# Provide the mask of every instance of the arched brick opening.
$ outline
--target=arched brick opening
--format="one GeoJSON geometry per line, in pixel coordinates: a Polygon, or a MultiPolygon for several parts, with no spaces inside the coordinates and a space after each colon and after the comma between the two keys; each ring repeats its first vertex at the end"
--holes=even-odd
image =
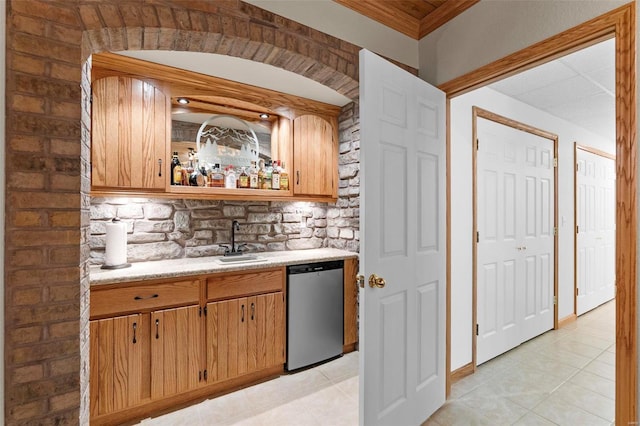
{"type": "MultiPolygon", "coordinates": [[[[185,51],[229,55],[252,61],[265,63],[306,77],[334,90],[350,99],[357,101],[359,90],[357,62],[358,47],[339,42],[348,49],[342,55],[332,54],[329,50],[307,42],[301,50],[297,42],[280,47],[271,40],[265,40],[265,34],[256,32],[256,37],[262,41],[250,39],[235,35],[171,28],[124,27],[120,28],[102,28],[83,31],[82,56],[82,106],[81,157],[83,186],[81,205],[88,217],[90,202],[90,121],[91,55],[102,52],[136,50],[162,50],[185,51]],[[318,51],[317,59],[307,55],[318,51]],[[343,58],[352,55],[348,61],[343,58]]],[[[80,381],[82,400],[80,410],[82,421],[89,418],[89,301],[87,284],[87,293],[81,296],[80,358],[81,362],[80,381]]],[[[84,228],[81,233],[81,265],[87,265],[89,249],[88,236],[89,221],[83,221],[84,228]]],[[[347,109],[352,121],[357,119],[357,106],[352,103],[347,109]]],[[[88,283],[88,268],[82,268],[86,275],[81,278],[88,283]]],[[[360,125],[355,120],[354,127],[360,125]]]]}
{"type": "MultiPolygon", "coordinates": [[[[30,0],[7,0],[7,103],[6,156],[7,162],[5,272],[5,424],[88,424],[89,414],[88,387],[89,254],[90,192],[90,57],[92,53],[109,50],[157,49],[190,50],[230,55],[269,64],[303,75],[353,99],[357,99],[358,47],[237,0],[221,2],[164,0],[160,1],[116,0],[104,2],[89,0],[30,0]]],[[[352,107],[349,112],[357,124],[357,108],[352,107]]]]}

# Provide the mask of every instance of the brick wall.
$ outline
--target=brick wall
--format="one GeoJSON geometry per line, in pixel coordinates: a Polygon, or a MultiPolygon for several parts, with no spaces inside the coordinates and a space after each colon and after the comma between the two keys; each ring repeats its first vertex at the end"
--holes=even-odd
{"type": "MultiPolygon", "coordinates": [[[[88,272],[90,232],[89,162],[90,142],[88,60],[91,53],[109,50],[145,49],[186,50],[225,54],[270,64],[303,75],[352,98],[358,94],[357,47],[237,0],[223,1],[192,0],[188,2],[164,0],[101,1],[83,0],[7,0],[6,135],[6,158],[5,335],[5,424],[88,424],[88,272]]],[[[342,216],[327,212],[328,245],[336,244],[332,228],[342,216]]],[[[341,191],[339,203],[348,202],[355,219],[357,196],[341,191]]],[[[354,188],[358,174],[341,175],[349,183],[343,188],[354,188]]]]}

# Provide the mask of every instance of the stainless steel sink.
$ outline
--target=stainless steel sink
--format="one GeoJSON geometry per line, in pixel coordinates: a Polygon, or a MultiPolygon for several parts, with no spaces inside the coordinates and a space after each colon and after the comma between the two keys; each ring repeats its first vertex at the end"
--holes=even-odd
{"type": "Polygon", "coordinates": [[[255,255],[238,255],[236,256],[229,256],[219,257],[217,260],[220,262],[225,264],[240,263],[257,262],[266,261],[266,259],[255,255]]]}

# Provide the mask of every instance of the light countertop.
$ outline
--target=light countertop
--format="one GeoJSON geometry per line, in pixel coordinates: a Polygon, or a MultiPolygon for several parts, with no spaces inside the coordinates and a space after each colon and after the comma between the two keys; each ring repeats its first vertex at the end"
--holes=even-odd
{"type": "Polygon", "coordinates": [[[100,269],[99,265],[91,266],[90,271],[90,285],[110,284],[131,281],[171,278],[184,276],[246,270],[300,264],[311,262],[318,262],[358,257],[357,253],[331,248],[251,253],[246,254],[258,256],[259,260],[255,261],[224,264],[219,261],[221,256],[176,259],[133,263],[131,267],[120,269],[100,269]]]}

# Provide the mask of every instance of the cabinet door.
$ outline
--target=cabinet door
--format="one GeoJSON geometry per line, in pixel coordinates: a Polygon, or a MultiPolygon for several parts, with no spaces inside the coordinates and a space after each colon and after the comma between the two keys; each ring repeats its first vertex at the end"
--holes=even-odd
{"type": "Polygon", "coordinates": [[[91,412],[93,417],[117,411],[140,404],[150,396],[149,314],[140,314],[99,320],[90,321],[90,380],[91,412]]]}
{"type": "Polygon", "coordinates": [[[294,158],[294,170],[290,178],[293,182],[294,195],[336,196],[337,187],[335,183],[337,170],[337,155],[336,140],[334,136],[334,128],[330,122],[320,117],[312,115],[303,115],[294,119],[294,142],[293,146],[294,158]]]}
{"type": "Polygon", "coordinates": [[[262,295],[209,303],[207,307],[207,369],[209,382],[218,381],[228,379],[284,363],[284,300],[282,291],[262,295]]]}
{"type": "Polygon", "coordinates": [[[134,78],[113,76],[96,80],[93,84],[92,117],[92,156],[91,160],[92,172],[92,188],[112,188],[159,190],[165,189],[168,169],[166,148],[170,140],[170,99],[162,91],[150,84],[134,78]]]}
{"type": "Polygon", "coordinates": [[[202,337],[199,305],[151,312],[151,398],[161,398],[194,389],[204,380],[204,372],[202,366],[202,337]]]}

